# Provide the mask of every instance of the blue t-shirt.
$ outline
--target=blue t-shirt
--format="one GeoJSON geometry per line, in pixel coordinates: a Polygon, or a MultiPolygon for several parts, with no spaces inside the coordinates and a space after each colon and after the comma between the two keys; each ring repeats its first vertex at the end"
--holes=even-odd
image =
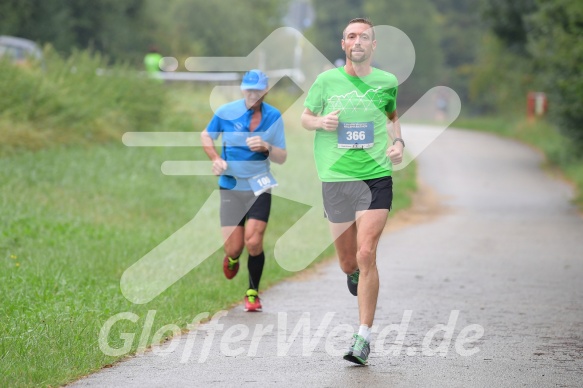
{"type": "Polygon", "coordinates": [[[259,136],[268,143],[276,147],[285,149],[285,139],[283,125],[283,120],[279,111],[272,106],[264,102],[261,105],[261,121],[253,132],[249,131],[253,110],[247,109],[244,98],[219,107],[207,127],[207,132],[214,141],[222,134],[222,148],[221,157],[227,162],[228,167],[219,178],[219,185],[224,188],[236,190],[252,190],[247,179],[268,171],[270,167],[270,161],[265,153],[251,151],[246,142],[247,137],[259,136]]]}

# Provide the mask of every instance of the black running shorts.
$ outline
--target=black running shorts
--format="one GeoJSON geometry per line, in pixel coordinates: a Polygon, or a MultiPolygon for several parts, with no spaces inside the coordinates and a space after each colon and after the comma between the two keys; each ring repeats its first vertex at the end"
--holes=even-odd
{"type": "Polygon", "coordinates": [[[221,200],[220,211],[220,216],[221,226],[244,226],[247,219],[255,219],[267,222],[269,218],[271,205],[271,193],[267,192],[263,193],[257,197],[250,191],[239,191],[220,188],[220,196],[221,200]]]}
{"type": "Polygon", "coordinates": [[[392,177],[388,176],[374,179],[359,181],[337,182],[322,182],[322,190],[325,213],[330,222],[337,223],[355,221],[357,211],[377,209],[391,209],[393,193],[392,190],[392,177]]]}

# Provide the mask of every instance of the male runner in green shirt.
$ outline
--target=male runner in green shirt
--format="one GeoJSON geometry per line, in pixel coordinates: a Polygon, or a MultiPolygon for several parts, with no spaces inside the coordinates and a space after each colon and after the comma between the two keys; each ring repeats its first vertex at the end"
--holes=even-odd
{"type": "Polygon", "coordinates": [[[376,264],[376,252],[379,239],[385,225],[392,202],[392,165],[401,163],[404,145],[396,109],[397,80],[394,75],[371,66],[372,55],[376,47],[373,25],[368,19],[358,18],[350,21],[344,31],[341,45],[346,54],[346,65],[320,74],[309,91],[301,119],[304,128],[315,132],[314,149],[315,161],[322,187],[325,212],[329,222],[341,268],[347,275],[348,288],[352,294],[358,297],[360,326],[353,343],[344,356],[346,360],[361,364],[366,364],[370,350],[370,331],[374,320],[379,288],[379,279],[376,264]]]}

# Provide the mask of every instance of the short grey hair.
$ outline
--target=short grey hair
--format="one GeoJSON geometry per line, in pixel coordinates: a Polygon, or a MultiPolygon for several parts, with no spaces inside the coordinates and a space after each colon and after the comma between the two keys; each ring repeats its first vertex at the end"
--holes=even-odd
{"type": "Polygon", "coordinates": [[[372,40],[375,40],[375,36],[374,27],[373,23],[367,18],[353,18],[355,19],[350,20],[347,25],[343,31],[343,39],[345,39],[345,32],[347,27],[351,24],[356,23],[360,23],[369,25],[372,31],[372,40]]]}

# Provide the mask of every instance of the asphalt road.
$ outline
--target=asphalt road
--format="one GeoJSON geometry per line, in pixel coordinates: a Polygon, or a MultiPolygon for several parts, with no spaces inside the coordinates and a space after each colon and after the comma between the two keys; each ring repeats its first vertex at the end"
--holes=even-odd
{"type": "Polygon", "coordinates": [[[419,158],[419,177],[440,198],[443,214],[429,221],[386,233],[380,242],[378,260],[381,286],[369,365],[364,368],[344,361],[341,356],[357,323],[357,304],[346,288],[346,280],[335,262],[320,266],[309,275],[285,282],[262,293],[264,313],[245,313],[241,304],[215,322],[207,323],[163,346],[78,381],[74,386],[143,387],[203,386],[208,387],[280,386],[285,387],[324,387],[355,386],[378,387],[445,386],[449,387],[534,386],[581,386],[583,382],[583,219],[569,202],[573,190],[565,183],[548,175],[541,169],[542,157],[527,146],[486,134],[447,129],[419,158]]]}

